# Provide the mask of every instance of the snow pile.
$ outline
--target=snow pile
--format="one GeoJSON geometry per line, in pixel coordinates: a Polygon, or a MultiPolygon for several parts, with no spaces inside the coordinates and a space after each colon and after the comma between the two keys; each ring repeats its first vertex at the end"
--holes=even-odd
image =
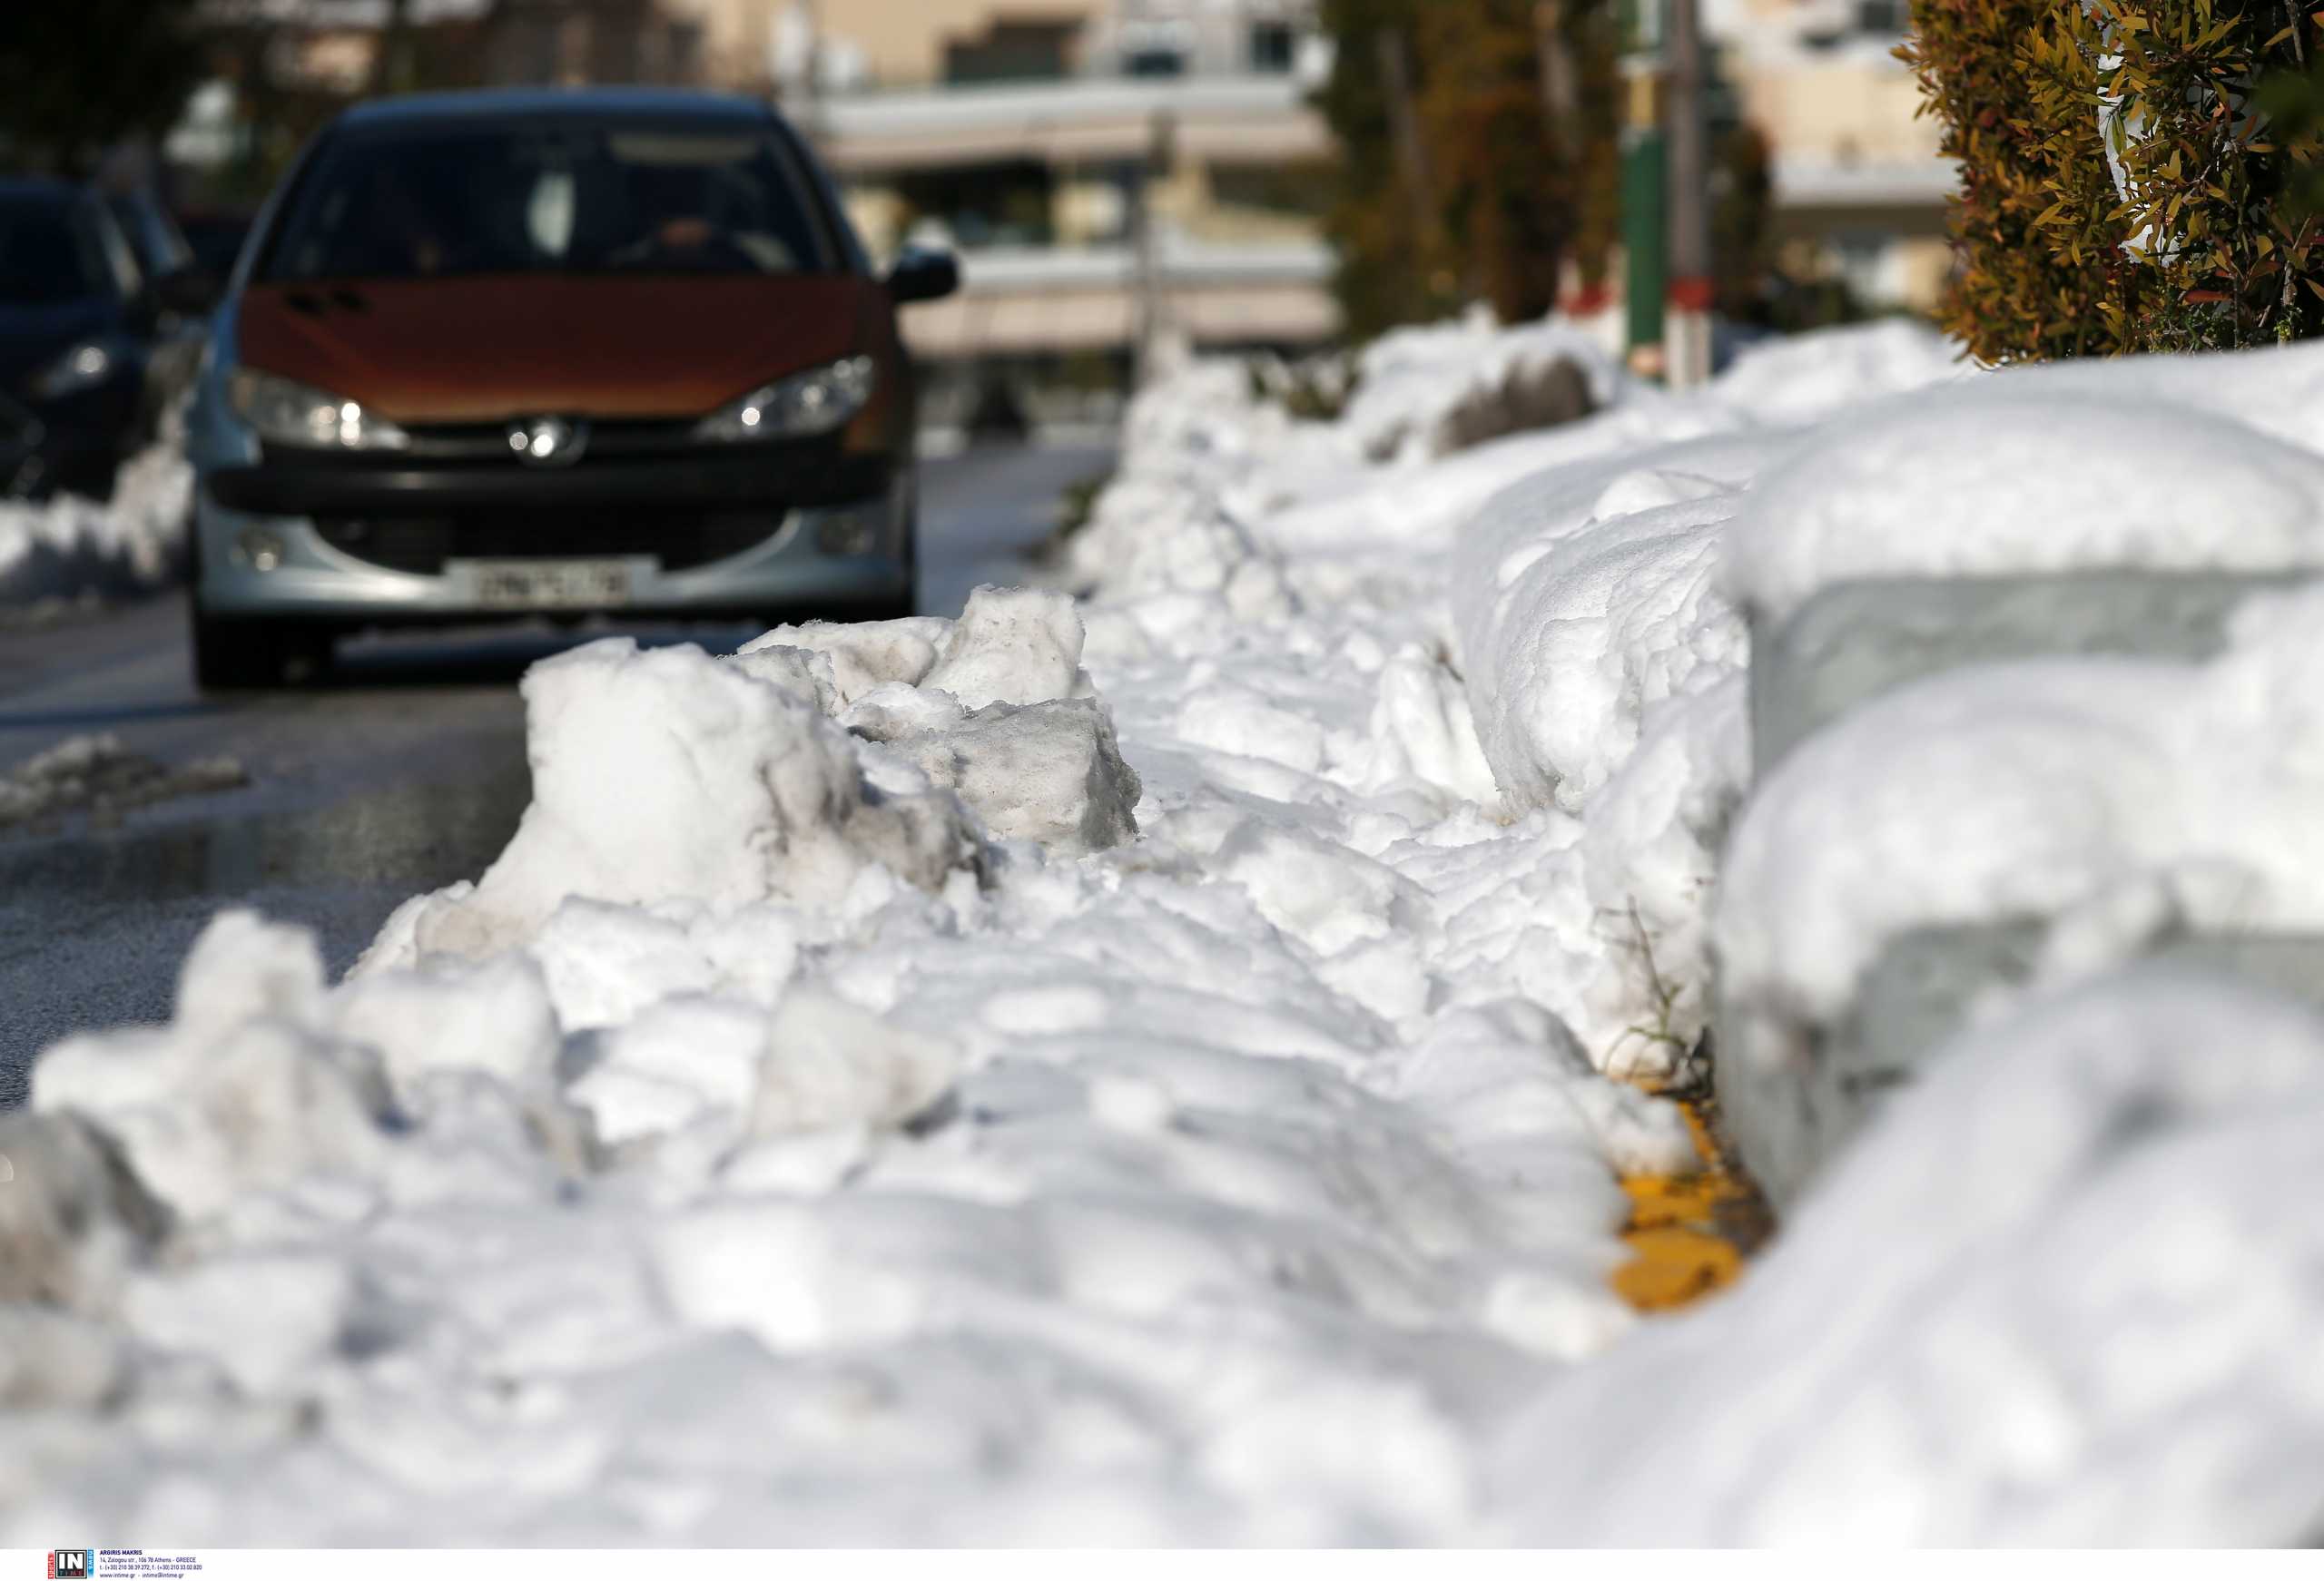
{"type": "Polygon", "coordinates": [[[1844,407],[1859,379],[1874,393],[1958,377],[1947,343],[1922,329],[1887,325],[1797,340],[1748,359],[1695,398],[1639,398],[1576,428],[1472,452],[1447,469],[1511,450],[1535,465],[1464,518],[1455,542],[1449,598],[1479,747],[1512,810],[1536,810],[1542,835],[1511,870],[1482,874],[1470,912],[1455,925],[1472,953],[1556,1011],[1610,1068],[1667,1075],[1699,1036],[1709,1016],[1709,903],[1718,849],[1750,771],[1744,685],[1748,632],[1722,580],[1728,524],[1817,432],[1773,423],[1844,407]]]}
{"type": "Polygon", "coordinates": [[[103,818],[171,797],[237,788],[248,783],[248,774],[237,761],[225,757],[201,759],[172,768],[126,749],[116,735],[110,733],[74,736],[26,760],[0,778],[0,829],[84,810],[103,818]]]}
{"type": "Polygon", "coordinates": [[[122,465],[112,499],[103,504],[66,495],[38,505],[0,500],[0,606],[30,604],[42,600],[146,592],[180,575],[192,509],[192,473],[182,454],[181,421],[174,416],[164,421],[162,437],[122,465]]]}
{"type": "MultiPolygon", "coordinates": [[[[2315,595],[2250,598],[2232,624],[2229,652],[2205,667],[2102,656],[1974,666],[1880,696],[1814,735],[1761,787],[1728,851],[1716,928],[1726,997],[1737,1014],[1731,1071],[1788,1069],[1841,1016],[1866,968],[1897,936],[1915,928],[2038,921],[2052,925],[2044,972],[2058,979],[2122,959],[2180,930],[2313,929],[2324,923],[2316,805],[2319,724],[2309,705],[2315,595]]],[[[1782,622],[1821,589],[1856,579],[2041,575],[2083,569],[2277,574],[2324,570],[2324,454],[2284,414],[2324,387],[2324,353],[2298,346],[2253,357],[2171,358],[2010,372],[1831,421],[1750,494],[1726,545],[1729,584],[1765,622],[1782,622]]]]}
{"type": "Polygon", "coordinates": [[[2318,1463],[2324,1458],[2324,1352],[2316,1342],[2324,1267],[2324,1221],[2303,1210],[2324,1187],[2324,1021],[2312,1011],[2221,979],[2155,972],[2098,980],[1961,1039],[1838,1166],[1738,1293],[1649,1331],[1550,1390],[1504,1444],[1497,1488],[1519,1540],[1567,1544],[2298,1545],[2316,1536],[2318,1463]]]}
{"type": "MultiPolygon", "coordinates": [[[[475,967],[439,957],[325,989],[304,936],[227,918],[190,959],[174,1025],[68,1043],[37,1067],[39,1118],[100,1127],[166,1205],[175,1230],[151,1255],[115,1252],[117,1291],[73,1333],[104,1344],[107,1429],[39,1439],[42,1497],[7,1510],[11,1527],[68,1517],[214,1540],[255,1530],[305,1539],[997,1540],[1431,1538],[1474,1522],[1468,1448],[1546,1359],[1590,1354],[1630,1324],[1602,1281],[1621,1204],[1609,1166],[1670,1167],[1687,1144],[1661,1105],[1604,1082],[1551,1018],[1521,1003],[1429,1016],[1414,1044],[1322,979],[1305,946],[1264,923],[1252,894],[1104,858],[1016,872],[990,893],[893,900],[848,938],[803,951],[784,928],[818,926],[796,908],[759,907],[715,922],[695,908],[567,901],[527,946],[475,967]]],[[[1315,863],[1326,850],[1311,839],[1273,858],[1315,863]]]]}
{"type": "Polygon", "coordinates": [[[507,853],[479,879],[403,908],[350,982],[326,988],[300,935],[222,920],[189,963],[174,1024],[69,1043],[37,1067],[37,1115],[111,1137],[172,1226],[158,1245],[107,1254],[126,1270],[78,1326],[114,1415],[103,1432],[33,1429],[44,1470],[0,1517],[12,1528],[66,1520],[215,1540],[261,1529],[282,1540],[1425,1540],[1472,1529],[1480,1515],[1472,1449],[1541,1372],[1602,1350],[1633,1322],[1606,1282],[1625,1208],[1617,1173],[1684,1167],[1692,1145],[1670,1105],[1607,1081],[1558,1019],[1496,977],[1462,976],[1444,926],[1447,905],[1528,842],[1477,805],[1493,793],[1447,653],[1434,562],[1351,588],[1336,556],[1287,558],[1213,516],[1157,522],[1155,574],[1078,616],[1056,595],[980,591],[961,620],[783,627],[733,658],[601,642],[537,667],[525,683],[537,801],[507,853]],[[174,1423],[224,1424],[191,1445],[174,1423]]]}
{"type": "Polygon", "coordinates": [[[1120,600],[1138,593],[1229,591],[1239,614],[1273,614],[1283,602],[1273,552],[1387,560],[1403,574],[1421,538],[1450,535],[1464,517],[1504,484],[1576,454],[1619,447],[1637,427],[1581,422],[1594,410],[1657,404],[1651,391],[1630,381],[1590,337],[1557,321],[1497,329],[1482,317],[1392,332],[1366,349],[1358,362],[1356,389],[1337,419],[1301,421],[1254,390],[1248,374],[1235,362],[1197,362],[1141,395],[1128,413],[1121,469],[1073,542],[1070,565],[1077,581],[1120,600]]]}
{"type": "Polygon", "coordinates": [[[2297,347],[2257,356],[2155,359],[2099,370],[2069,366],[2010,371],[1909,400],[1886,402],[1828,425],[1760,487],[1737,522],[1729,547],[1732,589],[1755,610],[1780,621],[1826,584],[1866,577],[2024,574],[2124,565],[2152,571],[2269,571],[2324,567],[2324,460],[2303,417],[2324,389],[2324,348],[2297,347]]]}
{"type": "MultiPolygon", "coordinates": [[[[1689,1319],[1641,1325],[1610,1291],[1626,1173],[1681,1170],[1694,1151],[1678,1111],[1600,1071],[1675,1072],[1699,1028],[1712,867],[1746,772],[1742,620],[1718,579],[1727,525],[1817,432],[1785,425],[1952,366],[1882,329],[1817,340],[1688,398],[1610,388],[1590,418],[1440,456],[1255,404],[1242,370],[1197,366],[1140,398],[1122,471],[1078,554],[1096,600],[981,589],[960,620],[782,627],[733,657],[601,642],[535,669],[526,687],[537,804],[486,875],[400,909],[350,982],[327,985],[301,933],[223,918],[188,960],[173,1023],[73,1040],[43,1060],[13,1144],[59,1161],[44,1196],[1,1206],[0,1238],[26,1249],[0,1328],[15,1453],[0,1524],[27,1543],[75,1528],[210,1542],[1334,1542],[1824,1536],[2293,1537],[2324,1392],[2304,1351],[2320,1246],[2282,1210],[2314,1194],[2324,1026],[2304,1012],[2192,979],[2098,986],[1988,1029],[1902,1100],[1742,1291],[1689,1319]]],[[[1960,817],[1926,842],[1948,860],[1986,824],[2080,806],[2093,875],[2161,861],[2181,888],[2290,869],[2314,777],[2308,602],[2253,608],[2219,664],[2157,676],[2134,720],[2082,680],[2020,688],[2024,726],[2087,706],[2089,781],[2043,773],[2058,809],[1975,781],[1938,745],[1922,767],[1960,817]],[[2246,830],[2191,851],[2148,840],[2135,798],[2175,796],[2246,830]]],[[[1819,885],[1766,979],[1787,984],[1870,917],[1851,863],[1908,861],[1838,838],[1761,876],[1819,885]]]]}
{"type": "Polygon", "coordinates": [[[645,651],[626,637],[597,642],[533,667],[524,681],[535,794],[514,840],[481,879],[409,902],[390,921],[365,967],[407,965],[438,952],[479,958],[531,937],[571,898],[632,905],[677,903],[723,916],[773,900],[820,910],[876,908],[899,882],[932,893],[980,881],[989,861],[985,837],[1039,841],[1078,855],[1134,836],[1137,781],[1120,758],[1108,716],[1078,667],[1083,629],[1069,600],[1055,593],[979,588],[958,623],[938,619],[776,628],[727,660],[685,646],[645,651]]]}
{"type": "Polygon", "coordinates": [[[302,931],[269,927],[246,913],[229,913],[206,932],[185,965],[176,1016],[172,1026],[70,1038],[49,1052],[34,1069],[33,1109],[83,1117],[117,1142],[137,1179],[176,1215],[196,1221],[218,1213],[252,1188],[291,1186],[316,1173],[372,1174],[389,1145],[384,1126],[391,1100],[379,1052],[327,1038],[317,1016],[324,976],[312,938],[302,931]]]}
{"type": "Polygon", "coordinates": [[[444,951],[478,957],[509,947],[539,928],[569,896],[630,904],[681,899],[723,913],[776,898],[813,905],[836,905],[858,880],[940,889],[954,872],[973,873],[980,844],[955,799],[918,779],[872,780],[848,735],[799,693],[691,646],[642,651],[631,638],[603,640],[536,666],[524,680],[535,796],[510,846],[478,882],[406,906],[389,926],[395,960],[444,951]]]}
{"type": "Polygon", "coordinates": [[[824,706],[851,732],[914,767],[931,783],[956,791],[997,838],[1031,841],[1065,854],[1081,855],[1133,839],[1138,781],[1120,757],[1110,718],[1079,665],[1085,630],[1069,600],[1053,593],[986,586],[974,590],[958,624],[918,620],[850,626],[779,627],[744,648],[738,662],[773,673],[802,670],[824,706]]]}
{"type": "Polygon", "coordinates": [[[1630,382],[1597,338],[1556,319],[1502,329],[1486,312],[1478,312],[1458,321],[1393,330],[1368,345],[1358,358],[1355,387],[1338,424],[1369,461],[1431,461],[1502,435],[1570,423],[1618,398],[1630,382]]]}
{"type": "Polygon", "coordinates": [[[2324,655],[2313,634],[2324,614],[2324,590],[2251,598],[2236,614],[2229,652],[2203,667],[2114,658],[2051,660],[1975,667],[1911,685],[1833,723],[1787,758],[1752,799],[1728,851],[1716,920],[1725,994],[1750,1035],[1734,1056],[1772,1064],[1845,1008],[1862,973],[1896,936],[1914,927],[2058,918],[2059,969],[2091,970],[2181,928],[2324,929],[2324,655]]]}
{"type": "Polygon", "coordinates": [[[1773,338],[1745,348],[1718,381],[1718,399],[1763,423],[1788,425],[1821,420],[1884,397],[1925,391],[1935,386],[1974,378],[1976,370],[1958,344],[1933,333],[1915,320],[1899,317],[1838,332],[1773,338]]]}

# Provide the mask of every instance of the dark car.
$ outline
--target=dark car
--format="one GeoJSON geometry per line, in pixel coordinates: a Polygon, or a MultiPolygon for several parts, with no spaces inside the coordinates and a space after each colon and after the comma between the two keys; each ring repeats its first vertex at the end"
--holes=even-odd
{"type": "Polygon", "coordinates": [[[31,495],[64,488],[101,496],[109,495],[118,461],[152,436],[162,405],[190,378],[196,344],[180,330],[181,318],[202,306],[199,272],[182,268],[158,277],[143,267],[103,196],[85,186],[54,181],[0,180],[0,485],[31,495]],[[24,452],[15,465],[6,462],[12,449],[24,452]]]}
{"type": "Polygon", "coordinates": [[[105,204],[148,278],[157,280],[182,274],[196,266],[197,260],[177,220],[151,192],[140,190],[108,190],[104,194],[105,204]]]}
{"type": "Polygon", "coordinates": [[[253,224],[253,214],[235,209],[194,209],[179,211],[175,216],[178,227],[198,266],[221,281],[230,275],[253,224]]]}
{"type": "Polygon", "coordinates": [[[790,125],[758,101],[666,91],[593,89],[418,95],[355,108],[322,132],[265,211],[215,321],[189,430],[199,481],[193,657],[203,685],[268,684],[295,654],[321,660],[333,635],[366,626],[546,612],[736,619],[892,615],[911,610],[915,567],[914,383],[895,325],[895,304],[949,292],[958,276],[949,257],[911,255],[882,278],[870,266],[830,183],[790,125]]]}

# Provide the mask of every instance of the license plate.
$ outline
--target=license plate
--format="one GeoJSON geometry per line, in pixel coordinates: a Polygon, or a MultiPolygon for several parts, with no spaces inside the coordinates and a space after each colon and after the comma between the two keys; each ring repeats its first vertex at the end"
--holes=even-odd
{"type": "Polygon", "coordinates": [[[477,601],[487,607],[514,609],[598,608],[625,604],[630,597],[631,567],[624,561],[473,561],[466,564],[474,580],[477,601]]]}

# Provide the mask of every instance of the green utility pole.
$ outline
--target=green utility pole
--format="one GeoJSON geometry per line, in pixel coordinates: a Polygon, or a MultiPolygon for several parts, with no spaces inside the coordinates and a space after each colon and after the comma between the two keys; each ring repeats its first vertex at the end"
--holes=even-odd
{"type": "Polygon", "coordinates": [[[1621,63],[1625,83],[1625,110],[1621,141],[1621,226],[1624,254],[1627,352],[1631,367],[1640,373],[1659,378],[1665,365],[1665,305],[1667,288],[1667,154],[1662,113],[1665,65],[1663,57],[1662,0],[1630,0],[1626,6],[1626,45],[1621,63]]]}

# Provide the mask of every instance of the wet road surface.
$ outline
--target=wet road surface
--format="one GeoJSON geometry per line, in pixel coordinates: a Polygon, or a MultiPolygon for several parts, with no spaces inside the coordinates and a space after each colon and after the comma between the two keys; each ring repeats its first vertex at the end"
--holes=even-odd
{"type": "MultiPolygon", "coordinates": [[[[353,962],[394,905],[409,895],[479,873],[507,843],[529,796],[517,680],[529,663],[606,631],[491,630],[343,643],[333,677],[310,689],[219,702],[198,697],[187,676],[185,604],[176,595],[51,624],[0,627],[0,770],[77,734],[113,732],[131,750],[172,764],[225,753],[249,771],[248,788],[158,803],[108,823],[75,814],[54,824],[0,831],[0,1107],[22,1101],[26,1069],[39,1050],[71,1031],[167,1018],[179,961],[211,914],[242,904],[314,928],[334,974],[353,962]]],[[[1049,534],[1062,490],[1109,466],[1109,453],[1087,447],[977,450],[922,466],[922,609],[950,615],[979,582],[1024,580],[1023,549],[1049,534]]],[[[639,634],[727,649],[756,633],[749,628],[639,629],[639,634]]]]}

